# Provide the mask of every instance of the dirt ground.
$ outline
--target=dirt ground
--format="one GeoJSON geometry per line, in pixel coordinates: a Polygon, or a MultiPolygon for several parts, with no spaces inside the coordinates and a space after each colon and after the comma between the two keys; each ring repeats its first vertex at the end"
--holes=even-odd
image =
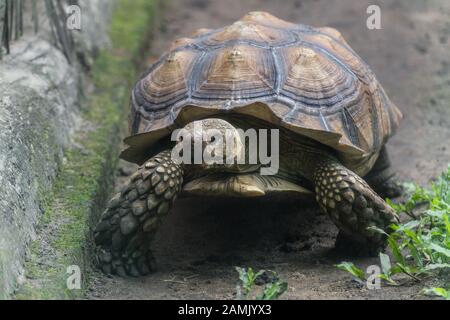
{"type": "MultiPolygon", "coordinates": [[[[408,282],[400,287],[382,286],[381,290],[369,290],[352,281],[348,274],[336,269],[333,265],[351,258],[332,254],[332,249],[337,230],[327,217],[321,215],[314,204],[301,202],[275,202],[268,199],[245,201],[214,201],[203,199],[181,199],[166,220],[153,245],[155,255],[158,261],[159,271],[147,277],[138,279],[107,277],[99,273],[94,274],[89,299],[232,299],[238,279],[234,266],[240,266],[276,270],[289,286],[285,299],[420,299],[419,290],[433,281],[416,284],[408,282]]],[[[404,114],[404,120],[397,134],[388,145],[394,167],[400,179],[425,184],[444,170],[450,160],[450,53],[450,2],[445,0],[438,1],[312,0],[251,0],[241,1],[172,0],[164,15],[164,25],[152,45],[149,61],[160,55],[175,38],[187,35],[202,27],[214,28],[230,24],[249,11],[263,10],[287,20],[317,26],[327,25],[339,29],[349,43],[370,65],[393,101],[398,105],[404,114]],[[382,30],[368,30],[366,26],[366,9],[371,4],[377,4],[381,7],[382,30]]],[[[123,162],[118,171],[117,188],[124,183],[125,176],[134,169],[123,162]]],[[[378,263],[377,259],[350,259],[358,265],[365,266],[378,263]]]]}

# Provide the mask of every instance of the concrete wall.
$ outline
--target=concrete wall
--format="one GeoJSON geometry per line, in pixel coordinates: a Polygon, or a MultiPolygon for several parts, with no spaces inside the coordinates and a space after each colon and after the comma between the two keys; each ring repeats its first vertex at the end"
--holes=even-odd
{"type": "Polygon", "coordinates": [[[40,198],[51,186],[59,165],[64,160],[63,151],[71,142],[71,135],[77,128],[80,121],[80,106],[89,87],[85,75],[96,53],[108,44],[107,32],[113,1],[107,0],[81,0],[82,31],[69,31],[75,42],[74,59],[70,65],[63,53],[55,45],[44,9],[40,7],[40,30],[38,34],[33,33],[30,19],[23,19],[31,25],[25,25],[25,34],[21,39],[11,44],[11,53],[0,60],[0,298],[7,298],[20,283],[23,272],[22,266],[25,258],[27,245],[35,236],[35,226],[41,215],[40,198]]]}

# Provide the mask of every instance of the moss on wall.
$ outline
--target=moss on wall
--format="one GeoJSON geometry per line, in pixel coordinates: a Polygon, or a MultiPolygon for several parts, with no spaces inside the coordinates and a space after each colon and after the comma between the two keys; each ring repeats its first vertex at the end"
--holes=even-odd
{"type": "Polygon", "coordinates": [[[83,107],[84,127],[76,134],[74,146],[67,150],[52,191],[42,195],[42,205],[44,213],[38,227],[38,237],[29,247],[29,258],[25,265],[25,281],[16,294],[16,299],[63,299],[82,298],[88,286],[92,254],[91,246],[92,242],[90,228],[96,220],[112,185],[112,178],[118,155],[119,139],[125,126],[125,120],[128,110],[129,92],[138,74],[137,65],[143,48],[149,38],[156,1],[142,0],[118,0],[113,15],[110,32],[112,47],[100,53],[93,66],[90,77],[95,87],[83,107]],[[68,277],[67,268],[73,265],[80,266],[82,281],[82,290],[68,290],[66,283],[68,277]]]}

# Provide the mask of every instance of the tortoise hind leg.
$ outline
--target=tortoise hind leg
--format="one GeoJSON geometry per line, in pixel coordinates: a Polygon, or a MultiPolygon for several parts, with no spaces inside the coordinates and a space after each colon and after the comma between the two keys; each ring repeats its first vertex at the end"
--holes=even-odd
{"type": "Polygon", "coordinates": [[[183,178],[183,172],[182,167],[172,162],[170,156],[170,151],[164,151],[146,162],[136,173],[132,175],[127,185],[110,202],[94,231],[94,236],[97,247],[97,256],[99,265],[105,273],[110,274],[137,276],[145,275],[155,270],[155,262],[149,247],[151,241],[162,219],[168,212],[181,189],[183,178]]]}
{"type": "Polygon", "coordinates": [[[336,241],[336,249],[343,249],[347,252],[358,255],[373,255],[384,249],[386,241],[385,237],[380,233],[367,229],[370,227],[375,226],[388,232],[389,225],[397,221],[397,217],[393,209],[371,189],[369,185],[361,178],[353,172],[342,165],[336,159],[327,158],[320,162],[314,170],[313,179],[315,185],[316,199],[321,207],[330,217],[340,230],[340,234],[336,241]]]}
{"type": "Polygon", "coordinates": [[[397,180],[395,173],[391,169],[391,164],[387,150],[384,145],[380,152],[379,156],[372,169],[364,178],[368,183],[381,197],[386,198],[393,198],[397,197],[401,195],[403,191],[402,187],[397,180]]]}

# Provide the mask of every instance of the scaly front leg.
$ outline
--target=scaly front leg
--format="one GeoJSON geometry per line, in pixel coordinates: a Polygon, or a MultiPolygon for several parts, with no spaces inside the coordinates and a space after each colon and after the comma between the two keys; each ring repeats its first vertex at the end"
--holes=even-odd
{"type": "Polygon", "coordinates": [[[358,255],[373,255],[384,249],[386,242],[386,237],[379,233],[367,228],[375,226],[389,232],[390,224],[397,222],[398,218],[393,209],[371,189],[369,185],[359,176],[339,163],[336,159],[330,157],[321,160],[315,168],[313,176],[313,181],[315,185],[316,199],[320,206],[330,217],[340,230],[340,233],[336,241],[336,248],[358,255]]]}
{"type": "Polygon", "coordinates": [[[148,274],[155,269],[155,261],[149,248],[150,242],[155,234],[163,218],[167,215],[174,201],[181,190],[183,181],[183,167],[171,161],[171,151],[164,151],[146,162],[136,173],[132,175],[127,185],[110,202],[94,232],[95,241],[97,246],[97,254],[99,265],[104,272],[108,274],[139,276],[148,274]]]}

